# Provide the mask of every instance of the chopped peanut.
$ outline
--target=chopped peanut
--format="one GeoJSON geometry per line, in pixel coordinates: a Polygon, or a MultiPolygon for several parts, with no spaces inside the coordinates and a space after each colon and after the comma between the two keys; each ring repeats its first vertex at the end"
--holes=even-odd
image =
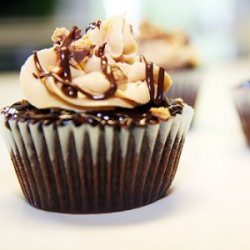
{"type": "Polygon", "coordinates": [[[160,108],[151,108],[150,111],[151,112],[153,116],[157,117],[163,120],[167,120],[171,115],[168,108],[162,107],[158,107],[160,108]]]}
{"type": "Polygon", "coordinates": [[[84,36],[80,39],[77,40],[72,43],[72,49],[75,50],[79,51],[80,50],[92,50],[90,49],[94,46],[93,45],[90,39],[85,35],[86,36],[84,36]]]}
{"type": "Polygon", "coordinates": [[[115,79],[118,83],[122,83],[127,82],[127,76],[125,74],[118,66],[114,65],[113,67],[112,65],[112,72],[115,79]]]}
{"type": "Polygon", "coordinates": [[[88,61],[89,57],[93,54],[95,46],[91,41],[85,34],[83,37],[73,42],[72,43],[70,47],[71,50],[74,56],[73,57],[74,61],[75,59],[76,65],[74,65],[78,68],[79,67],[83,70],[85,66],[88,61]]]}
{"type": "Polygon", "coordinates": [[[60,27],[62,28],[56,28],[51,38],[54,43],[55,43],[62,40],[68,35],[69,35],[70,32],[64,27],[60,27]]]}
{"type": "Polygon", "coordinates": [[[175,99],[176,103],[183,105],[184,101],[182,98],[177,98],[175,99]]]}

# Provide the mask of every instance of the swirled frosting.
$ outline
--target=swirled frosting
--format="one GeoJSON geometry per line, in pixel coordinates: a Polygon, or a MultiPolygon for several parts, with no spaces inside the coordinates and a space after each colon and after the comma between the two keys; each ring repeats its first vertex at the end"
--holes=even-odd
{"type": "Polygon", "coordinates": [[[167,90],[171,84],[171,80],[168,74],[160,67],[146,61],[146,59],[139,56],[136,42],[133,35],[132,28],[122,16],[118,16],[102,21],[97,21],[89,24],[82,36],[80,28],[74,27],[70,31],[65,28],[57,28],[52,37],[54,43],[53,47],[36,52],[30,56],[22,67],[20,75],[20,81],[23,93],[29,102],[37,108],[46,108],[55,107],[79,110],[92,109],[108,109],[116,107],[133,108],[137,106],[152,102],[159,106],[163,97],[163,92],[167,90]]]}
{"type": "Polygon", "coordinates": [[[172,69],[193,68],[199,65],[199,59],[197,49],[191,44],[187,35],[185,32],[177,31],[166,31],[162,29],[147,21],[143,21],[140,26],[140,39],[139,50],[145,57],[159,65],[167,69],[172,69]]]}

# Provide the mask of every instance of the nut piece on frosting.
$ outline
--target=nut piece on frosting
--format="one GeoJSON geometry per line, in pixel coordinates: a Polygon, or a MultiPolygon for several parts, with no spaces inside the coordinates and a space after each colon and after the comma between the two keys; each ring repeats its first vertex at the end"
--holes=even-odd
{"type": "Polygon", "coordinates": [[[165,120],[169,119],[171,115],[168,108],[164,107],[154,107],[156,108],[151,108],[150,111],[152,115],[159,118],[163,120],[165,120]]]}
{"type": "Polygon", "coordinates": [[[183,105],[184,104],[184,100],[181,98],[175,98],[175,102],[178,104],[183,105]]]}
{"type": "MultiPolygon", "coordinates": [[[[118,16],[105,20],[91,23],[83,34],[79,28],[75,26],[70,30],[63,28],[57,28],[52,36],[53,46],[50,48],[38,51],[28,58],[21,70],[20,77],[20,81],[23,92],[28,101],[34,106],[38,108],[42,108],[59,107],[76,110],[97,109],[112,109],[116,107],[130,108],[131,109],[151,102],[159,107],[164,98],[164,91],[168,90],[172,83],[171,79],[167,72],[162,68],[152,63],[148,60],[141,60],[137,48],[137,43],[135,39],[129,23],[125,20],[123,16],[118,16]]],[[[168,117],[167,111],[156,110],[157,115],[167,119],[168,117]]]]}
{"type": "Polygon", "coordinates": [[[116,65],[114,65],[111,67],[114,78],[117,82],[119,84],[126,83],[128,81],[128,77],[121,69],[121,68],[116,65]]]}
{"type": "Polygon", "coordinates": [[[71,47],[72,45],[73,50],[89,50],[87,49],[91,50],[91,48],[93,45],[93,44],[90,39],[89,39],[87,35],[84,35],[83,37],[73,42],[72,41],[71,47]]]}
{"type": "Polygon", "coordinates": [[[56,28],[51,38],[54,43],[56,43],[62,40],[69,35],[70,31],[68,30],[64,27],[59,27],[61,28],[56,28]]]}

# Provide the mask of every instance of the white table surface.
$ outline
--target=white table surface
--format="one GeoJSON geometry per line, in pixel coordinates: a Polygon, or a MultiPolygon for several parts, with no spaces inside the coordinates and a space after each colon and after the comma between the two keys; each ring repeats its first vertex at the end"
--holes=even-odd
{"type": "MultiPolygon", "coordinates": [[[[40,211],[29,206],[23,199],[7,151],[0,140],[0,250],[19,249],[31,250],[64,249],[91,249],[126,250],[130,249],[213,250],[250,250],[250,151],[245,145],[238,118],[231,100],[230,91],[230,86],[235,83],[250,76],[250,63],[239,62],[212,66],[206,71],[205,78],[200,94],[195,125],[189,135],[186,142],[177,174],[169,196],[155,203],[145,207],[125,212],[95,215],[66,215],[40,211]]],[[[2,74],[0,78],[0,106],[9,104],[19,99],[21,95],[18,83],[18,77],[14,74],[2,74]]]]}

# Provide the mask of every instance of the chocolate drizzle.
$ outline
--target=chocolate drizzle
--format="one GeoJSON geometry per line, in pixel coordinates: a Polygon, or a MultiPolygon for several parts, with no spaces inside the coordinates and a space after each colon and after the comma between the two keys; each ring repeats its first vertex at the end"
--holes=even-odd
{"type": "Polygon", "coordinates": [[[60,41],[58,41],[58,46],[55,48],[57,53],[58,53],[60,70],[58,74],[56,74],[52,72],[46,72],[44,68],[42,66],[40,62],[36,51],[32,54],[34,54],[34,60],[38,75],[35,76],[39,78],[53,77],[56,84],[60,83],[61,89],[64,94],[69,97],[73,98],[77,98],[77,92],[79,91],[84,92],[76,86],[75,86],[71,84],[70,83],[72,79],[70,69],[70,65],[69,60],[70,62],[71,53],[69,49],[70,44],[74,41],[81,38],[81,31],[78,27],[74,26],[71,31],[67,37],[60,41]]]}
{"type": "MultiPolygon", "coordinates": [[[[55,50],[57,52],[59,61],[59,69],[57,73],[53,72],[47,72],[42,66],[40,62],[38,57],[37,52],[34,52],[34,60],[37,71],[38,74],[33,74],[35,78],[40,78],[53,77],[56,84],[60,87],[62,92],[67,96],[71,98],[78,98],[78,92],[84,94],[88,98],[94,100],[102,100],[107,99],[113,96],[117,89],[117,84],[113,74],[111,66],[108,64],[108,60],[105,54],[105,50],[106,42],[96,50],[95,55],[100,58],[101,68],[102,72],[110,83],[110,86],[108,90],[101,94],[97,95],[92,94],[80,88],[72,83],[72,78],[70,68],[70,60],[73,56],[75,62],[80,63],[83,58],[92,54],[90,51],[82,50],[84,51],[72,51],[70,46],[72,42],[77,40],[81,38],[81,30],[75,26],[71,31],[65,38],[58,41],[55,50]]],[[[165,71],[161,66],[159,69],[157,88],[154,82],[154,66],[152,62],[147,62],[145,58],[141,56],[141,61],[145,61],[146,80],[149,91],[151,104],[155,106],[161,106],[164,101],[164,77],[165,71]]],[[[90,23],[87,29],[92,29],[96,27],[100,28],[101,20],[96,22],[90,23]]],[[[95,45],[90,48],[94,49],[95,45]]]]}
{"type": "Polygon", "coordinates": [[[54,78],[55,83],[60,83],[61,89],[63,93],[67,96],[71,98],[77,98],[79,92],[85,95],[89,98],[93,100],[103,100],[108,98],[114,95],[117,89],[116,81],[115,80],[110,65],[108,64],[108,60],[104,53],[106,43],[99,47],[96,54],[101,60],[101,68],[103,73],[106,77],[110,83],[110,87],[107,91],[102,94],[98,95],[94,95],[72,84],[72,79],[70,69],[70,63],[69,63],[71,55],[69,48],[70,44],[75,40],[80,38],[79,30],[77,27],[73,27],[73,28],[69,35],[62,41],[58,44],[59,48],[56,48],[58,55],[60,63],[60,71],[57,76],[54,72],[46,72],[43,68],[40,62],[36,50],[34,53],[34,60],[38,75],[33,75],[37,78],[44,78],[50,76],[54,78]]]}
{"type": "Polygon", "coordinates": [[[101,67],[102,71],[110,83],[110,88],[103,94],[99,96],[95,96],[94,98],[95,100],[99,100],[106,99],[114,95],[117,89],[116,81],[115,80],[113,75],[112,70],[109,64],[108,65],[108,60],[106,56],[104,54],[106,43],[105,43],[101,46],[100,46],[96,54],[101,60],[101,67]]]}
{"type": "Polygon", "coordinates": [[[40,75],[38,76],[41,76],[45,74],[46,73],[41,64],[36,51],[33,52],[34,61],[36,68],[40,75]]]}
{"type": "Polygon", "coordinates": [[[70,69],[69,61],[70,57],[70,53],[68,48],[66,47],[62,47],[59,52],[60,60],[60,67],[62,70],[59,75],[63,79],[68,82],[70,82],[72,79],[70,69]]]}
{"type": "Polygon", "coordinates": [[[96,28],[97,26],[99,30],[100,29],[101,21],[102,20],[98,20],[96,21],[88,24],[88,25],[85,30],[85,34],[86,33],[90,30],[92,30],[96,28]]]}
{"type": "Polygon", "coordinates": [[[153,63],[146,63],[146,80],[148,87],[150,95],[150,99],[153,103],[154,101],[155,91],[154,87],[153,72],[153,63]]]}
{"type": "Polygon", "coordinates": [[[156,104],[159,105],[162,103],[164,97],[163,93],[164,95],[164,79],[165,71],[161,66],[159,69],[158,80],[158,84],[157,95],[155,101],[156,104]]]}
{"type": "Polygon", "coordinates": [[[164,97],[164,78],[165,70],[161,67],[159,68],[158,81],[157,89],[157,93],[155,96],[155,87],[154,80],[153,63],[151,62],[147,62],[144,57],[146,68],[146,80],[148,87],[150,95],[150,98],[151,102],[157,106],[161,105],[163,103],[164,97]]]}
{"type": "Polygon", "coordinates": [[[99,47],[96,53],[97,58],[98,57],[100,57],[104,56],[104,52],[106,45],[106,43],[105,43],[99,47]]]}
{"type": "Polygon", "coordinates": [[[82,37],[81,35],[81,31],[77,26],[73,26],[72,30],[71,31],[67,37],[63,40],[61,41],[59,45],[60,45],[61,48],[66,47],[68,47],[72,42],[81,38],[82,37]]]}
{"type": "Polygon", "coordinates": [[[64,85],[66,84],[62,85],[61,89],[64,94],[68,96],[73,98],[77,98],[77,89],[69,85],[64,85]]]}
{"type": "MultiPolygon", "coordinates": [[[[24,100],[25,101],[18,102],[14,104],[9,107],[4,108],[1,113],[6,117],[6,121],[10,119],[15,119],[24,121],[35,122],[42,122],[47,124],[56,123],[60,125],[65,125],[69,122],[72,122],[77,125],[86,124],[86,123],[94,126],[98,125],[125,126],[145,126],[148,124],[156,124],[160,122],[160,118],[156,117],[150,112],[151,104],[139,106],[133,109],[117,108],[113,110],[91,111],[79,111],[67,110],[58,108],[38,109],[33,106],[28,102],[24,100]]],[[[177,114],[181,114],[183,109],[183,104],[173,99],[168,99],[170,100],[164,101],[163,106],[169,109],[171,115],[174,116],[177,114]]],[[[6,126],[7,128],[8,123],[7,121],[6,126]]]]}

